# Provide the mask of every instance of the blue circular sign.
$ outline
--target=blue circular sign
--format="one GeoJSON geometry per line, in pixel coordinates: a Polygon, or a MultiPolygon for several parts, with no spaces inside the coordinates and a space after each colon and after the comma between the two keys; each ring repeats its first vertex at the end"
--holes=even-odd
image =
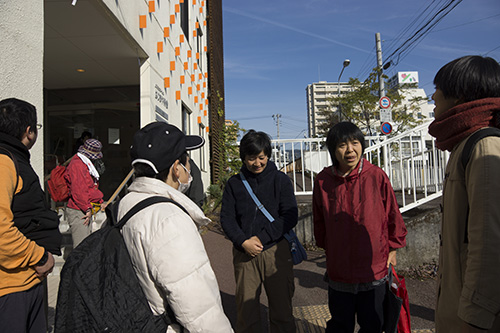
{"type": "Polygon", "coordinates": [[[385,96],[383,97],[381,97],[379,101],[379,104],[382,109],[387,109],[391,106],[391,102],[389,98],[385,96]]]}
{"type": "Polygon", "coordinates": [[[381,126],[381,132],[386,135],[390,134],[392,131],[392,125],[390,123],[386,122],[384,122],[381,126]]]}

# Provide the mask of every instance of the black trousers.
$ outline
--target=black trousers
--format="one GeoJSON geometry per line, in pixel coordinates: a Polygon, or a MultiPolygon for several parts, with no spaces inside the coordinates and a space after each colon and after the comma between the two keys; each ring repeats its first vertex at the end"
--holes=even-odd
{"type": "Polygon", "coordinates": [[[26,291],[9,294],[0,297],[0,333],[22,333],[26,332],[33,333],[43,333],[47,332],[46,317],[44,306],[44,288],[42,283],[40,283],[26,291]]]}
{"type": "Polygon", "coordinates": [[[328,302],[330,313],[332,317],[327,323],[326,333],[350,333],[354,332],[355,326],[355,317],[360,327],[359,333],[378,333],[382,332],[384,320],[384,302],[386,294],[386,287],[384,282],[382,285],[378,286],[374,289],[367,291],[359,292],[356,294],[336,291],[330,288],[328,290],[328,302]]]}

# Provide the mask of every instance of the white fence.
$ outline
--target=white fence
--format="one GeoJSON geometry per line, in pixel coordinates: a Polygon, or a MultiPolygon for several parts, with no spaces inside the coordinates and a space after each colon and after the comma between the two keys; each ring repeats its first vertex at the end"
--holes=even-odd
{"type": "MultiPolygon", "coordinates": [[[[374,137],[366,137],[368,145],[365,151],[365,158],[382,168],[387,174],[396,193],[400,207],[401,213],[438,197],[442,194],[442,186],[448,154],[437,149],[433,138],[428,135],[428,122],[399,135],[389,138],[380,136],[374,137]]],[[[273,154],[272,159],[280,170],[288,174],[292,181],[296,195],[311,195],[315,177],[324,168],[332,164],[324,139],[288,139],[286,140],[272,140],[273,154]]]]}

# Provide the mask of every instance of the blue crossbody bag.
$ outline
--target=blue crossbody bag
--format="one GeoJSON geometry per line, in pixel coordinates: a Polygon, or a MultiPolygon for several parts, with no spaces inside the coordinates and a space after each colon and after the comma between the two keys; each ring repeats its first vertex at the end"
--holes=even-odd
{"type": "MultiPolygon", "coordinates": [[[[293,264],[296,265],[307,259],[307,254],[304,248],[298,239],[293,229],[283,235],[288,242],[290,247],[293,264]]],[[[248,192],[257,206],[270,222],[273,223],[275,219],[273,217],[261,203],[254,193],[245,177],[241,171],[240,176],[242,181],[248,192]]]]}

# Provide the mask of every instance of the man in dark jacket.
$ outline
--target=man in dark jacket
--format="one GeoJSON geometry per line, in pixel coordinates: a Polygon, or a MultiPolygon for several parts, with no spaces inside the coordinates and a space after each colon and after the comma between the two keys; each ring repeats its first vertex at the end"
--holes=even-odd
{"type": "Polygon", "coordinates": [[[30,150],[36,142],[38,130],[42,125],[37,125],[36,109],[33,105],[21,100],[11,98],[0,101],[0,270],[0,332],[46,332],[46,315],[44,309],[44,290],[41,283],[53,269],[54,263],[53,254],[60,255],[61,235],[58,228],[59,221],[57,214],[49,209],[38,177],[30,164],[30,150]]]}

